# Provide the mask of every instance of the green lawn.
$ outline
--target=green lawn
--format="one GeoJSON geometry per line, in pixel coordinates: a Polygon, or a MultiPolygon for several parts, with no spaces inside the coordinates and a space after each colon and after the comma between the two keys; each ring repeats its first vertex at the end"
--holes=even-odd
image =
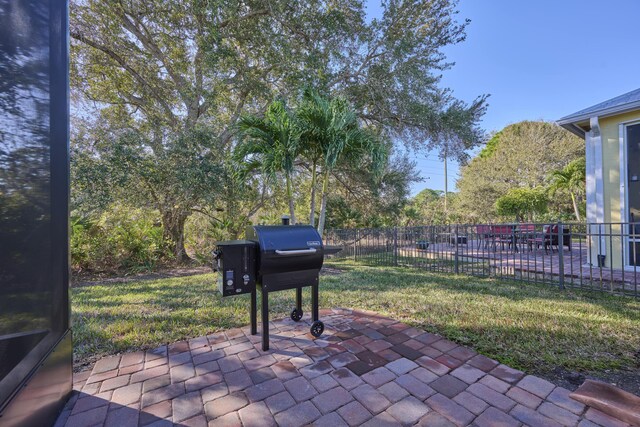
{"type": "MultiPolygon", "coordinates": [[[[425,272],[408,268],[371,267],[345,260],[328,263],[331,267],[342,269],[342,274],[324,275],[321,279],[320,303],[322,308],[341,307],[373,310],[427,330],[438,333],[509,365],[531,372],[544,372],[558,366],[570,370],[594,371],[638,368],[637,352],[640,347],[640,300],[576,291],[562,291],[546,286],[425,272]]],[[[76,362],[83,362],[106,354],[152,347],[186,338],[199,336],[249,323],[249,297],[245,296],[222,299],[215,290],[215,274],[188,277],[72,288],[72,316],[76,362]]],[[[271,318],[289,315],[294,299],[293,291],[274,293],[270,298],[271,318]]],[[[309,290],[305,289],[304,298],[308,308],[309,290]]]]}

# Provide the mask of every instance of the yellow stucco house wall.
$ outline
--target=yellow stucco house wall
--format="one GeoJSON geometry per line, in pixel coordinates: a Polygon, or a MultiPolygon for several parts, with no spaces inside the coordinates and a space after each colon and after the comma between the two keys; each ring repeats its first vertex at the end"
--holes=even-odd
{"type": "Polygon", "coordinates": [[[620,268],[640,268],[640,236],[636,238],[635,233],[640,232],[640,228],[629,224],[632,220],[640,222],[640,88],[579,111],[559,120],[558,124],[575,134],[585,138],[586,156],[587,223],[591,235],[588,262],[598,266],[598,255],[605,267],[620,268]]]}

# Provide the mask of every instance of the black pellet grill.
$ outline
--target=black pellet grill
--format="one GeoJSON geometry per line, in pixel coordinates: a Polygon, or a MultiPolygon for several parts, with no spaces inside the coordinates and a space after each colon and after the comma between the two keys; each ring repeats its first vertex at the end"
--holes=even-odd
{"type": "Polygon", "coordinates": [[[307,225],[283,225],[273,226],[260,225],[248,227],[246,235],[247,240],[238,240],[217,242],[214,254],[214,270],[219,271],[219,290],[223,297],[251,293],[251,334],[257,334],[257,288],[261,294],[262,349],[269,350],[269,329],[268,296],[269,292],[291,289],[296,289],[296,305],[290,314],[293,321],[298,321],[303,317],[302,302],[302,287],[311,286],[312,324],[310,331],[314,337],[319,337],[324,330],[324,325],[319,319],[318,297],[319,275],[326,254],[339,252],[340,248],[325,248],[320,236],[314,227],[307,225]]]}

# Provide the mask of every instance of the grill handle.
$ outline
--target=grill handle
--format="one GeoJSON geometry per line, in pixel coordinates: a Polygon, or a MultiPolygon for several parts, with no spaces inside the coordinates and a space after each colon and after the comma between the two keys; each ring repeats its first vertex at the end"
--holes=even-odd
{"type": "Polygon", "coordinates": [[[276,255],[287,256],[303,255],[316,253],[316,249],[314,248],[307,248],[309,249],[293,250],[275,250],[276,255]]]}

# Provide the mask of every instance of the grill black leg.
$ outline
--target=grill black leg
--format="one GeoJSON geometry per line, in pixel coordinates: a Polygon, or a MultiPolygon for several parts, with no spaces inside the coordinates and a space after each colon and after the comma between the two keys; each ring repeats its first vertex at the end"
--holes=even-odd
{"type": "Polygon", "coordinates": [[[250,314],[251,330],[251,334],[256,336],[257,332],[257,292],[255,288],[256,287],[254,287],[251,292],[251,305],[250,314]]]}
{"type": "Polygon", "coordinates": [[[300,313],[302,310],[302,289],[303,288],[299,287],[297,288],[296,289],[296,308],[300,313]]]}
{"type": "Polygon", "coordinates": [[[312,306],[312,320],[315,321],[319,320],[319,307],[318,294],[318,290],[319,284],[318,286],[317,280],[316,282],[312,287],[312,296],[311,300],[312,306]]]}
{"type": "Polygon", "coordinates": [[[268,300],[268,293],[263,286],[261,294],[261,301],[262,309],[261,307],[262,330],[262,351],[269,351],[269,323],[268,300]]]}

